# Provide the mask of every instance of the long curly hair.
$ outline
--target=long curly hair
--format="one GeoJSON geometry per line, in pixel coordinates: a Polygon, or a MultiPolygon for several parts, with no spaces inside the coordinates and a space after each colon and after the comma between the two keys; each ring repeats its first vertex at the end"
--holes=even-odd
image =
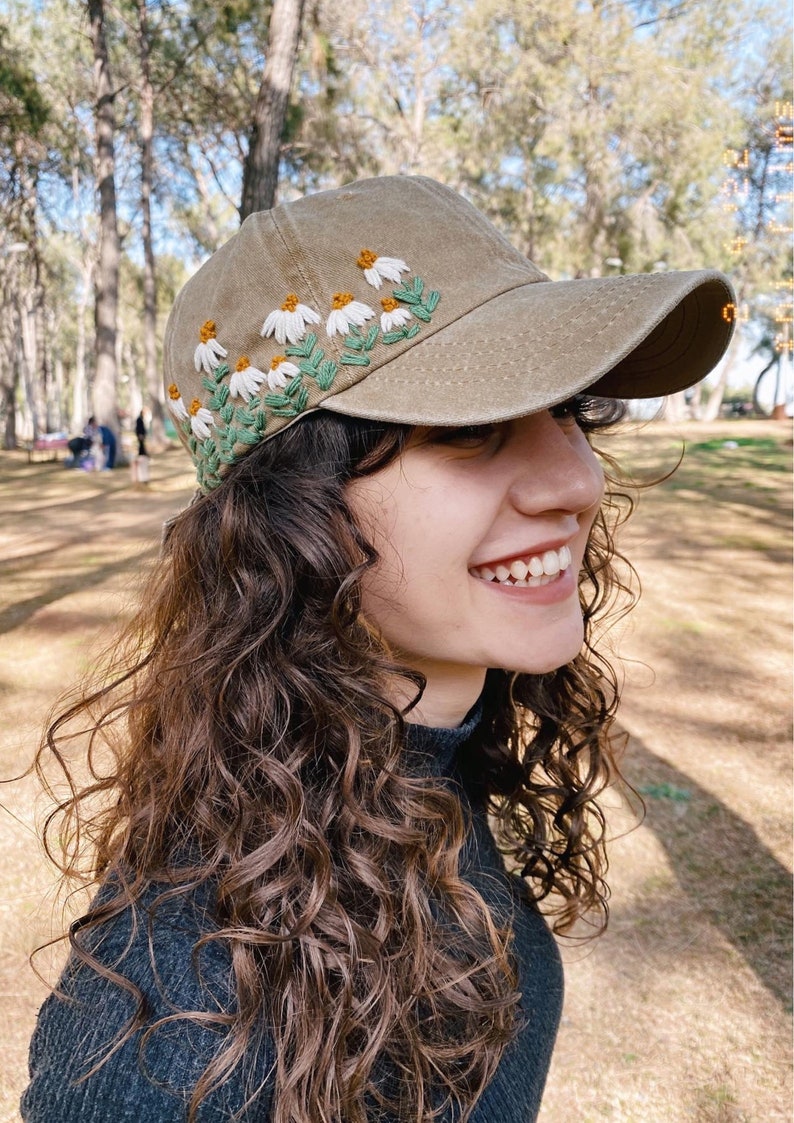
{"type": "MultiPolygon", "coordinates": [[[[48,852],[66,877],[111,887],[69,930],[73,955],[136,994],[135,984],[97,961],[83,940],[154,889],[157,902],[212,886],[216,924],[201,940],[227,947],[237,996],[233,1015],[220,1011],[216,1020],[232,1030],[192,1091],[188,1118],[195,1120],[201,1100],[235,1073],[259,1025],[269,1025],[276,1045],[274,1123],[366,1122],[368,1101],[410,1123],[428,1123],[454,1102],[464,1123],[490,1079],[515,1028],[517,993],[509,930],[496,925],[482,896],[460,876],[458,863],[468,830],[458,796],[438,780],[413,774],[404,761],[405,718],[385,696],[383,683],[400,673],[421,692],[422,676],[397,664],[361,616],[361,578],[379,560],[347,507],[346,484],[399,456],[412,429],[317,412],[247,453],[215,491],[194,501],[169,524],[161,558],[148,579],[139,611],[97,687],[84,690],[52,719],[36,762],[43,777],[50,752],[70,776],[67,741],[87,736],[89,775],[58,802],[44,829],[48,852]],[[374,1076],[384,1063],[400,1076],[389,1094],[374,1076]]],[[[486,803],[499,848],[562,933],[587,911],[600,927],[607,917],[603,818],[596,796],[618,776],[609,733],[618,698],[616,675],[596,646],[596,628],[631,597],[625,567],[617,571],[613,527],[629,501],[609,472],[610,485],[590,537],[579,582],[586,644],[571,664],[540,676],[488,671],[480,737],[461,767],[486,803]]],[[[619,418],[620,405],[591,399],[577,405],[578,422],[590,433],[619,418]]],[[[129,1036],[146,1022],[140,993],[129,1036]]]]}

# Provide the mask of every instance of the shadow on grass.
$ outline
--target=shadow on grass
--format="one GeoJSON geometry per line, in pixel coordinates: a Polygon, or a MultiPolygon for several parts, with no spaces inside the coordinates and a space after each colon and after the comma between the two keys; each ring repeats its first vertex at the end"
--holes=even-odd
{"type": "Polygon", "coordinates": [[[739,951],[760,981],[789,1011],[792,1007],[792,876],[762,842],[753,827],[689,777],[655,755],[641,740],[632,735],[622,764],[627,780],[643,795],[647,809],[645,825],[652,830],[665,851],[681,888],[739,951]]]}
{"type": "Polygon", "coordinates": [[[108,579],[156,556],[159,552],[159,544],[146,549],[132,557],[126,556],[116,561],[81,571],[68,579],[52,585],[41,593],[26,600],[13,603],[0,612],[0,634],[7,633],[24,624],[40,609],[70,595],[101,584],[108,579]]]}

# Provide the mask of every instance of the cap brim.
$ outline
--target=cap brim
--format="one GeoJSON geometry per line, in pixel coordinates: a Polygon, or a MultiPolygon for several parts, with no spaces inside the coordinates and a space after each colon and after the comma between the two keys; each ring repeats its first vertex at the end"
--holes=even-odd
{"type": "Polygon", "coordinates": [[[724,354],[733,332],[733,293],[726,277],[718,271],[690,271],[529,283],[499,295],[418,342],[347,389],[323,401],[322,408],[359,417],[423,425],[447,425],[506,420],[549,407],[587,389],[600,396],[623,398],[655,397],[679,391],[703,379],[724,354]]]}

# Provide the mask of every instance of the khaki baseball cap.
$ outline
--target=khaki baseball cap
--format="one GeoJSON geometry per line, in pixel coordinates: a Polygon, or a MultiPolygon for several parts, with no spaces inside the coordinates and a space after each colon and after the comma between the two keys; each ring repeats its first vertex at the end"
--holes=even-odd
{"type": "Polygon", "coordinates": [[[165,331],[164,360],[167,403],[196,464],[200,487],[214,489],[229,466],[254,446],[318,407],[362,418],[423,425],[453,426],[506,420],[551,407],[584,390],[604,397],[647,398],[679,391],[701,380],[723,356],[733,331],[734,295],[727,277],[715,270],[630,275],[553,282],[509,243],[482,214],[454,191],[426,177],[372,178],[295,200],[247,217],[238,232],[203,265],[178,294],[165,331]]]}

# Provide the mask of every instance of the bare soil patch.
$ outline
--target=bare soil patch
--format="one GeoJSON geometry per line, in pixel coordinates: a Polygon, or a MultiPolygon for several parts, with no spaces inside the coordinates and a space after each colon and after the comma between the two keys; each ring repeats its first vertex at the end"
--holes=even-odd
{"type": "MultiPolygon", "coordinates": [[[[645,593],[631,619],[616,630],[627,674],[621,723],[630,736],[623,769],[647,802],[646,821],[634,830],[631,810],[613,794],[612,923],[600,941],[565,948],[567,995],[563,1026],[541,1115],[542,1123],[775,1123],[792,1119],[790,1057],[791,1025],[791,427],[785,423],[740,422],[675,428],[657,424],[615,435],[610,448],[638,474],[663,474],[676,463],[685,438],[689,452],[671,480],[645,492],[621,542],[642,576],[645,593]]],[[[5,518],[0,545],[0,778],[16,775],[29,763],[47,711],[59,691],[87,669],[98,648],[131,611],[140,574],[157,552],[162,522],[187,502],[193,486],[184,453],[174,450],[153,460],[150,487],[134,488],[125,471],[89,475],[0,453],[0,501],[5,518]]],[[[26,1078],[27,1043],[44,989],[27,967],[26,956],[58,926],[60,913],[53,914],[53,877],[35,838],[44,807],[31,779],[0,787],[0,844],[4,850],[0,894],[0,1014],[4,1027],[3,1064],[0,1068],[0,1123],[18,1119],[17,1100],[26,1078]]]]}

